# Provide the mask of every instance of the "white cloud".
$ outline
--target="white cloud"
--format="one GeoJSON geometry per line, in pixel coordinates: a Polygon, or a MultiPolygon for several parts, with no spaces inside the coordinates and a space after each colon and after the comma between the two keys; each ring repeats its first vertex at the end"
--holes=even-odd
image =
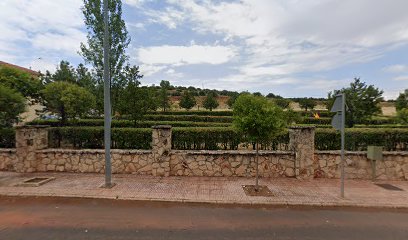
{"type": "Polygon", "coordinates": [[[235,48],[228,46],[216,46],[202,45],[180,46],[175,46],[163,45],[165,46],[160,46],[144,48],[139,49],[137,55],[138,60],[144,64],[151,65],[160,65],[160,64],[177,66],[193,64],[222,64],[227,62],[237,55],[235,48]]]}
{"type": "Polygon", "coordinates": [[[388,66],[382,69],[384,70],[382,71],[394,73],[398,73],[408,71],[408,65],[396,64],[398,65],[394,65],[388,66]]]}
{"type": "Polygon", "coordinates": [[[399,81],[408,81],[408,75],[404,76],[399,76],[394,78],[394,80],[399,81]]]}
{"type": "Polygon", "coordinates": [[[289,76],[294,73],[327,71],[351,64],[369,62],[379,58],[395,46],[400,45],[408,40],[408,16],[405,11],[408,7],[408,2],[404,0],[396,0],[391,4],[386,1],[378,0],[362,0],[358,1],[350,0],[339,1],[335,0],[306,1],[292,0],[281,1],[261,0],[246,0],[230,2],[181,0],[167,0],[174,6],[183,11],[184,18],[176,19],[179,26],[184,21],[194,23],[193,27],[196,32],[204,34],[212,33],[223,35],[225,41],[237,40],[244,42],[241,65],[236,67],[247,76],[289,76]]]}

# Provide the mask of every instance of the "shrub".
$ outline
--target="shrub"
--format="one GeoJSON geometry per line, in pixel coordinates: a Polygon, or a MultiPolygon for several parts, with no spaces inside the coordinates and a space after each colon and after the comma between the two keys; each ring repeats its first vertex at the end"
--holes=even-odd
{"type": "Polygon", "coordinates": [[[14,128],[0,128],[0,148],[15,148],[15,132],[14,128]]]}
{"type": "Polygon", "coordinates": [[[209,116],[232,116],[234,112],[230,111],[171,111],[161,112],[157,111],[155,112],[150,112],[147,114],[152,115],[190,115],[209,116]]]}
{"type": "MultiPolygon", "coordinates": [[[[371,145],[384,146],[384,150],[390,151],[394,151],[398,150],[405,151],[408,149],[408,129],[395,129],[377,128],[373,129],[367,128],[356,128],[354,129],[346,129],[346,144],[345,148],[350,151],[363,151],[367,149],[367,146],[371,145]]],[[[340,149],[340,132],[336,131],[333,129],[317,129],[315,139],[316,148],[320,150],[336,150],[340,149]]]]}
{"type": "MultiPolygon", "coordinates": [[[[130,120],[113,120],[111,124],[112,128],[126,128],[130,127],[143,128],[150,128],[156,125],[170,125],[173,127],[228,127],[232,125],[229,123],[207,122],[178,121],[174,122],[170,121],[148,121],[134,122],[130,120]]],[[[79,120],[72,120],[65,122],[67,123],[62,123],[58,120],[35,120],[27,124],[30,125],[48,125],[52,127],[64,126],[81,127],[90,126],[88,127],[104,126],[104,119],[81,119],[79,120]]]]}
{"type": "Polygon", "coordinates": [[[19,115],[25,111],[25,98],[21,94],[14,90],[0,84],[0,127],[10,127],[19,120],[19,115]]]}

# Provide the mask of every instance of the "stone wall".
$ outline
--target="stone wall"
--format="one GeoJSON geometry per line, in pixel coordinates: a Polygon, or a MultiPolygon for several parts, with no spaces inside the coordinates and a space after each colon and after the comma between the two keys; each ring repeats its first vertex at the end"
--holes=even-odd
{"type": "MultiPolygon", "coordinates": [[[[167,155],[170,160],[166,176],[232,176],[247,177],[255,175],[255,168],[254,153],[231,151],[173,151],[167,155]]],[[[42,160],[37,165],[37,171],[41,172],[53,171],[62,172],[104,173],[104,150],[78,150],[56,149],[37,150],[37,158],[42,160]]],[[[157,162],[153,161],[152,151],[146,150],[112,150],[112,172],[145,175],[157,175],[157,162]]],[[[267,177],[294,177],[294,161],[293,154],[288,152],[260,152],[259,167],[260,176],[267,177]]]]}
{"type": "MultiPolygon", "coordinates": [[[[183,176],[229,176],[246,177],[255,176],[256,171],[255,156],[255,152],[223,151],[175,151],[171,154],[170,167],[170,175],[183,176]]],[[[292,177],[295,175],[294,154],[290,152],[275,152],[261,151],[259,157],[259,176],[264,177],[292,177]]]]}
{"type": "Polygon", "coordinates": [[[14,171],[14,165],[17,160],[16,155],[16,150],[14,149],[9,149],[3,148],[5,149],[0,148],[0,171],[14,171]]]}
{"type": "MultiPolygon", "coordinates": [[[[384,180],[408,180],[408,152],[383,152],[383,160],[376,161],[375,179],[384,180]]],[[[340,178],[341,156],[339,151],[319,151],[315,153],[314,166],[314,178],[340,178]]],[[[345,177],[348,179],[373,179],[373,168],[372,161],[367,158],[367,152],[347,152],[345,159],[345,177]]]]}
{"type": "MultiPolygon", "coordinates": [[[[112,172],[134,174],[160,176],[222,176],[251,177],[255,176],[256,169],[255,160],[255,152],[241,151],[179,151],[171,149],[171,126],[155,126],[153,130],[152,150],[112,150],[112,172]]],[[[30,126],[17,128],[16,135],[16,149],[0,149],[0,170],[22,172],[45,172],[49,171],[95,173],[103,173],[105,167],[104,150],[93,150],[47,149],[47,130],[43,127],[30,126]]],[[[340,178],[340,151],[314,151],[314,128],[308,127],[295,127],[290,129],[290,143],[291,151],[286,152],[266,151],[260,151],[259,172],[261,177],[296,177],[301,179],[314,178],[340,178]]],[[[384,152],[384,160],[376,162],[376,179],[401,180],[408,180],[408,152],[384,152]]],[[[365,152],[348,152],[346,156],[346,178],[353,179],[372,179],[372,168],[371,161],[367,159],[365,152]]]]}

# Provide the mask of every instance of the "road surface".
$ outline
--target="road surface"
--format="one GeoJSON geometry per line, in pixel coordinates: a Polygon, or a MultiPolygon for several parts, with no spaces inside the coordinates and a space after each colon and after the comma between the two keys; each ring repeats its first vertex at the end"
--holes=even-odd
{"type": "Polygon", "coordinates": [[[234,207],[209,205],[136,202],[115,200],[75,199],[49,198],[10,198],[0,197],[0,239],[4,240],[25,239],[35,240],[58,239],[88,239],[190,239],[194,240],[205,239],[319,239],[329,240],[338,239],[358,240],[369,239],[408,239],[408,210],[352,209],[351,208],[341,209],[266,207],[254,207],[250,208],[239,206],[234,207]]]}

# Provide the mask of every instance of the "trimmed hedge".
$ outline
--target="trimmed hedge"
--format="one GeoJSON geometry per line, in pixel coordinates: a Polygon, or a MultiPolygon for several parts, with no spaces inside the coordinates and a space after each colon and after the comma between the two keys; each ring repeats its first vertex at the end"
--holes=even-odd
{"type": "Polygon", "coordinates": [[[13,128],[0,128],[0,148],[15,148],[15,129],[13,128]]]}
{"type": "MultiPolygon", "coordinates": [[[[244,136],[239,135],[231,128],[173,128],[173,135],[172,137],[173,149],[192,149],[196,150],[203,149],[211,150],[222,149],[237,149],[240,144],[247,144],[244,136]]],[[[391,151],[399,150],[404,151],[408,151],[408,129],[380,129],[357,128],[346,130],[346,149],[350,151],[359,151],[366,150],[368,145],[375,145],[384,146],[384,150],[391,151]]],[[[103,127],[62,127],[62,128],[50,128],[50,147],[60,147],[62,143],[67,144],[75,148],[103,148],[103,127]]],[[[148,128],[114,128],[112,131],[112,148],[125,149],[150,149],[152,129],[148,128]]],[[[340,150],[340,133],[332,129],[326,129],[316,129],[315,143],[318,150],[340,150]]],[[[262,143],[262,149],[288,149],[289,138],[287,131],[272,142],[262,143]]]]}
{"type": "MultiPolygon", "coordinates": [[[[232,125],[229,123],[207,122],[177,121],[145,121],[137,122],[136,124],[130,120],[112,120],[112,128],[150,128],[156,125],[170,125],[174,127],[228,127],[232,125]]],[[[82,127],[95,127],[104,125],[104,119],[81,119],[79,120],[70,120],[63,126],[82,127]]],[[[60,121],[56,120],[35,120],[27,124],[32,125],[48,125],[52,127],[60,127],[60,121]]]]}
{"type": "Polygon", "coordinates": [[[232,116],[234,112],[230,111],[167,111],[165,112],[161,111],[157,111],[155,112],[150,112],[147,114],[152,115],[189,115],[208,116],[232,116]]]}
{"type": "MultiPolygon", "coordinates": [[[[96,149],[104,147],[104,127],[55,127],[49,129],[49,147],[53,148],[57,148],[68,145],[74,148],[87,148],[96,149]]],[[[152,140],[152,130],[149,128],[112,128],[111,139],[111,147],[117,149],[150,149],[152,140]]]]}
{"type": "Polygon", "coordinates": [[[233,120],[232,116],[208,116],[188,115],[145,115],[143,120],[150,121],[183,121],[204,122],[216,122],[227,123],[231,123],[233,120]]]}
{"type": "MultiPolygon", "coordinates": [[[[408,151],[408,129],[393,129],[391,128],[387,129],[360,128],[356,128],[354,129],[346,129],[346,133],[345,140],[346,145],[345,148],[350,151],[361,151],[366,150],[368,145],[384,146],[384,150],[389,151],[408,151]]],[[[333,129],[317,129],[315,137],[315,145],[316,149],[321,150],[339,150],[341,147],[340,136],[340,132],[333,129]]]]}

